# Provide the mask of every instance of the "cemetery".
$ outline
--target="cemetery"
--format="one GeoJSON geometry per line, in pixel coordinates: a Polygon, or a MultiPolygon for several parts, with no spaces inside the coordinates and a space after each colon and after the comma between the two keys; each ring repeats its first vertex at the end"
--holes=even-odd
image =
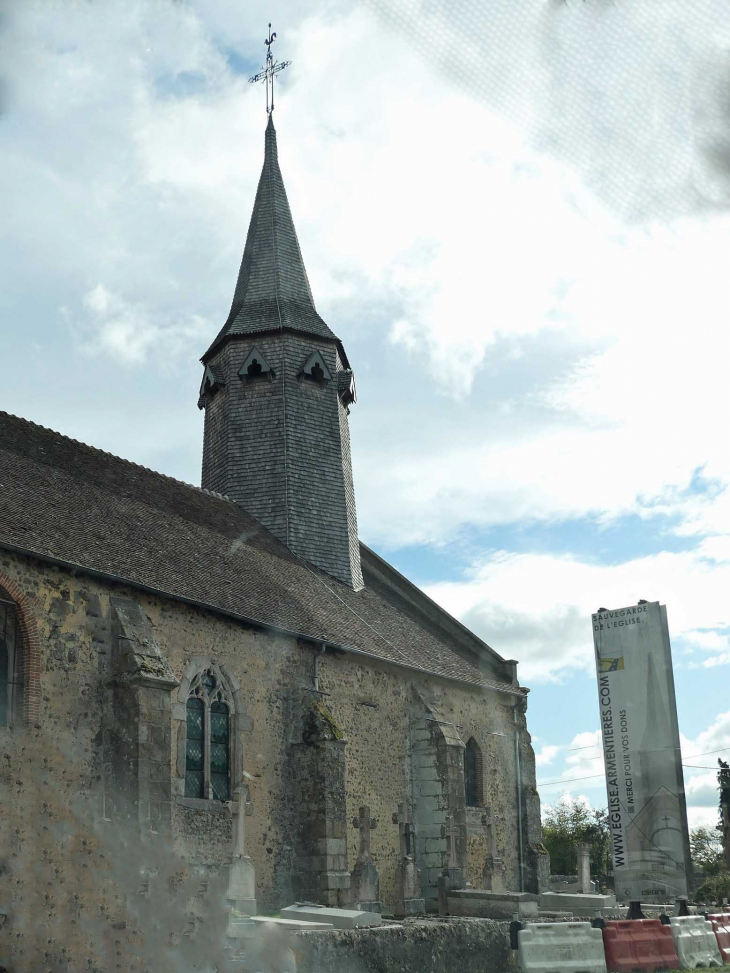
{"type": "Polygon", "coordinates": [[[351,907],[333,907],[314,902],[295,902],[272,915],[256,915],[255,876],[245,849],[246,802],[243,794],[236,805],[232,865],[226,897],[231,916],[226,933],[226,957],[231,973],[327,973],[351,969],[360,973],[447,973],[456,969],[470,973],[505,973],[515,966],[527,973],[650,973],[660,970],[722,967],[730,961],[730,905],[715,913],[688,904],[686,895],[670,903],[618,902],[615,893],[597,894],[590,876],[589,844],[576,842],[577,882],[564,875],[552,877],[555,888],[538,894],[508,890],[491,840],[485,859],[481,889],[464,882],[456,851],[458,831],[451,816],[447,822],[448,857],[438,882],[438,911],[426,915],[412,843],[413,826],[403,802],[391,816],[400,838],[397,904],[393,914],[385,914],[378,898],[379,875],[371,853],[371,831],[378,825],[364,805],[351,825],[359,831],[359,852],[351,877],[351,907]]]}

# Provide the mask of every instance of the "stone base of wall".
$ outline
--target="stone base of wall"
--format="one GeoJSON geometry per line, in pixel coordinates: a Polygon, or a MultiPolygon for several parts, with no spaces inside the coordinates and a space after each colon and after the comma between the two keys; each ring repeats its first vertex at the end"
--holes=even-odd
{"type": "Polygon", "coordinates": [[[455,973],[506,973],[510,967],[509,924],[480,919],[447,917],[436,919],[409,919],[400,924],[385,925],[380,927],[329,932],[300,932],[291,939],[298,973],[455,973]]]}

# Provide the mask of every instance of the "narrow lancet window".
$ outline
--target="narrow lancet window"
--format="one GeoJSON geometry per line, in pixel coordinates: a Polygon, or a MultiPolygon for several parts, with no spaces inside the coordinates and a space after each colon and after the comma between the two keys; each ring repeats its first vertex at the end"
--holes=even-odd
{"type": "Polygon", "coordinates": [[[473,807],[483,806],[482,787],[482,761],[480,749],[473,736],[467,742],[464,753],[465,805],[473,807]]]}
{"type": "Polygon", "coordinates": [[[225,801],[230,800],[231,788],[231,719],[233,711],[233,698],[217,667],[213,666],[198,673],[192,681],[186,706],[186,728],[185,797],[225,801]]]}
{"type": "Polygon", "coordinates": [[[9,722],[9,672],[9,654],[7,646],[5,642],[0,642],[0,726],[5,725],[9,722]]]}
{"type": "Polygon", "coordinates": [[[204,798],[205,794],[204,781],[204,731],[205,713],[203,700],[197,698],[189,698],[187,702],[187,731],[186,754],[185,797],[204,798]]]}
{"type": "Polygon", "coordinates": [[[3,590],[0,588],[0,726],[10,725],[13,721],[15,705],[19,698],[18,689],[18,668],[19,640],[17,616],[14,604],[8,600],[3,590]]]}
{"type": "Polygon", "coordinates": [[[210,757],[211,783],[213,799],[224,801],[229,800],[229,772],[230,768],[229,753],[229,714],[227,705],[220,701],[214,701],[211,706],[210,720],[211,732],[211,753],[210,757]]]}

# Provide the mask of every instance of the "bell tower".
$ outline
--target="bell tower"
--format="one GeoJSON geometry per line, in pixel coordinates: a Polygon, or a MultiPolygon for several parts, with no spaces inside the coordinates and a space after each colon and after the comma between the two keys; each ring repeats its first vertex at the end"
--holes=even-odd
{"type": "Polygon", "coordinates": [[[263,164],[232,304],[227,320],[202,359],[204,370],[198,405],[205,410],[202,486],[230,497],[252,514],[296,555],[354,589],[363,588],[347,415],[356,398],[353,374],[342,343],[317,313],[295,230],[278,160],[276,131],[269,111],[263,164]]]}

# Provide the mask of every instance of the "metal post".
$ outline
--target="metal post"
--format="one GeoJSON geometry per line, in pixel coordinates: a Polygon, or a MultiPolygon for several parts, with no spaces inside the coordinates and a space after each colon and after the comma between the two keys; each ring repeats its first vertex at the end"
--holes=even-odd
{"type": "Polygon", "coordinates": [[[518,827],[518,857],[519,891],[524,892],[524,861],[523,838],[522,800],[521,768],[519,751],[520,735],[518,727],[517,714],[517,707],[513,706],[513,720],[516,726],[515,733],[515,758],[517,801],[518,827]]]}

